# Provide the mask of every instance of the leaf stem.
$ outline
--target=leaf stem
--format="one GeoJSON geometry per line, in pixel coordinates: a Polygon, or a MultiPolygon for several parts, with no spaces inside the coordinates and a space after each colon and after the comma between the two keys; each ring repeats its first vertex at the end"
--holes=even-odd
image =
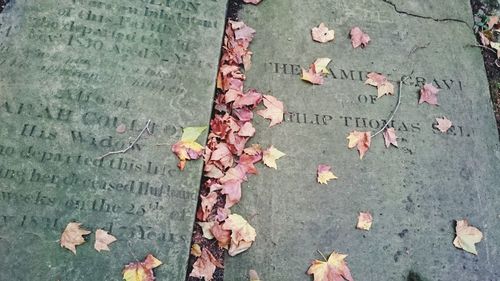
{"type": "Polygon", "coordinates": [[[395,115],[395,114],[398,110],[401,103],[401,99],[403,82],[401,79],[399,82],[398,99],[397,103],[395,107],[395,108],[391,114],[391,115],[385,124],[381,129],[371,136],[371,138],[373,138],[384,131],[389,125],[393,119],[395,115]]]}
{"type": "Polygon", "coordinates": [[[326,263],[327,261],[327,259],[323,253],[319,250],[316,251],[322,256],[325,261],[326,263]]]}

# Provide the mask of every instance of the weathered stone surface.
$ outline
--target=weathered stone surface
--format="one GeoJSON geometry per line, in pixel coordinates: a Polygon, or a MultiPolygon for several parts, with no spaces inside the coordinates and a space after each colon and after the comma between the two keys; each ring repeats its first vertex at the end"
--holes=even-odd
{"type": "Polygon", "coordinates": [[[500,280],[500,251],[499,247],[500,231],[499,146],[480,50],[467,46],[476,42],[469,25],[472,18],[468,1],[393,1],[399,13],[386,0],[332,1],[273,0],[244,8],[241,18],[258,32],[252,45],[253,67],[247,74],[246,86],[269,92],[285,102],[288,112],[285,124],[267,129],[267,121],[258,121],[258,135],[254,141],[266,147],[271,144],[288,155],[279,160],[277,171],[261,167],[259,176],[252,177],[243,191],[243,199],[233,211],[247,217],[258,233],[257,240],[250,250],[234,258],[226,258],[225,279],[232,281],[248,280],[248,269],[255,269],[263,280],[311,280],[305,274],[312,260],[321,258],[317,250],[327,253],[335,250],[349,255],[347,259],[355,280],[417,280],[415,275],[424,280],[500,280]],[[381,135],[376,136],[364,160],[360,160],[356,151],[347,149],[347,136],[352,130],[377,132],[388,118],[397,101],[395,96],[376,99],[377,89],[363,83],[370,70],[387,74],[396,87],[402,76],[408,76],[401,90],[402,102],[393,125],[399,137],[399,148],[386,149],[381,135]],[[475,256],[454,248],[454,221],[463,217],[483,231],[485,238],[478,246],[479,256],[475,256]],[[332,74],[322,86],[314,86],[299,80],[300,66],[306,68],[319,57],[333,58],[332,74]],[[310,29],[322,22],[337,31],[334,43],[321,44],[311,41],[310,29]],[[439,87],[439,106],[417,105],[420,87],[427,82],[439,87]],[[349,30],[358,25],[371,36],[372,41],[366,49],[353,49],[348,38],[349,30]],[[329,164],[339,178],[325,186],[316,183],[317,164],[329,164]],[[360,211],[371,211],[374,216],[373,228],[368,232],[354,229],[360,211]],[[447,116],[456,125],[448,134],[441,134],[434,128],[435,118],[447,116]]]}
{"type": "Polygon", "coordinates": [[[156,270],[158,280],[184,280],[202,165],[201,161],[188,164],[184,172],[179,172],[169,146],[180,139],[182,127],[207,125],[210,118],[218,59],[225,17],[226,0],[133,1],[129,0],[91,1],[87,0],[39,1],[16,0],[11,2],[0,16],[0,213],[0,280],[121,280],[121,270],[125,264],[143,259],[149,252],[165,263],[156,270]],[[87,243],[77,248],[77,256],[59,246],[58,240],[67,223],[77,220],[94,233],[97,227],[108,230],[119,239],[108,252],[99,253],[93,249],[94,234],[87,236],[87,243]],[[106,152],[124,149],[140,133],[149,118],[151,135],[145,134],[128,153],[97,159],[106,152]]]}

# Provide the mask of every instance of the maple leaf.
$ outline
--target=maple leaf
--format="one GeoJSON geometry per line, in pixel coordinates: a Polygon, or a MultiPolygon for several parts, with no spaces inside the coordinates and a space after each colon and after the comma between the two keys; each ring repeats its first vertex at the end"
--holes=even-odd
{"type": "Polygon", "coordinates": [[[286,155],[286,154],[280,151],[273,146],[271,145],[268,149],[263,151],[263,161],[265,165],[271,168],[277,169],[277,167],[276,160],[286,155]]]}
{"type": "Polygon", "coordinates": [[[195,256],[196,257],[200,257],[202,253],[201,248],[199,244],[193,244],[191,248],[191,252],[190,250],[191,255],[195,256]]]}
{"type": "Polygon", "coordinates": [[[231,231],[231,240],[230,247],[227,253],[231,256],[234,256],[240,253],[245,251],[250,248],[256,237],[256,233],[254,228],[242,217],[236,214],[230,214],[222,226],[222,229],[231,231]]]}
{"type": "MultiPolygon", "coordinates": [[[[220,224],[216,223],[211,229],[211,231],[215,238],[218,242],[219,247],[222,248],[228,249],[231,241],[231,231],[229,230],[224,230],[220,224]]],[[[225,219],[228,217],[224,218],[225,219]]]]}
{"type": "Polygon", "coordinates": [[[481,231],[475,227],[469,225],[467,220],[463,220],[459,220],[455,222],[457,222],[456,229],[456,237],[453,242],[454,246],[464,250],[477,256],[477,251],[474,244],[481,242],[483,235],[481,231]]]}
{"type": "Polygon", "coordinates": [[[350,281],[354,281],[346,262],[344,261],[347,256],[343,254],[332,252],[327,261],[314,260],[311,265],[307,272],[307,274],[314,276],[314,281],[343,281],[345,280],[350,281]]]}
{"type": "Polygon", "coordinates": [[[267,119],[271,120],[269,127],[279,124],[283,121],[284,106],[283,103],[274,97],[270,95],[263,95],[263,101],[264,105],[267,109],[258,111],[257,114],[267,119]]]}
{"type": "Polygon", "coordinates": [[[60,241],[60,245],[74,253],[76,256],[76,246],[78,246],[84,243],[85,243],[85,239],[82,237],[91,233],[91,232],[87,230],[80,228],[81,224],[76,222],[70,222],[66,227],[61,236],[60,241]]]}
{"type": "Polygon", "coordinates": [[[316,72],[316,67],[313,63],[308,70],[306,70],[302,68],[302,74],[301,79],[305,81],[312,83],[310,84],[320,85],[324,84],[324,78],[321,72],[316,72]]]}
{"type": "Polygon", "coordinates": [[[313,40],[321,43],[325,43],[334,40],[335,36],[335,31],[333,30],[329,30],[324,23],[319,23],[321,24],[317,27],[313,27],[311,32],[313,40]]]}
{"type": "Polygon", "coordinates": [[[249,270],[249,280],[252,281],[261,281],[261,279],[259,277],[258,273],[254,270],[249,270]]]}
{"type": "Polygon", "coordinates": [[[95,235],[95,242],[94,247],[99,253],[101,250],[110,251],[108,245],[118,240],[117,239],[116,237],[101,229],[97,229],[95,235]]]}
{"type": "Polygon", "coordinates": [[[256,130],[253,126],[251,122],[247,122],[243,124],[243,125],[240,129],[238,133],[239,136],[247,137],[251,137],[254,136],[256,130]]]}
{"type": "Polygon", "coordinates": [[[196,142],[197,138],[207,129],[206,125],[205,127],[189,127],[183,129],[183,134],[180,141],[174,144],[171,148],[172,152],[176,154],[179,160],[178,166],[180,170],[183,170],[185,166],[187,160],[195,160],[201,157],[203,153],[203,146],[196,142]]]}
{"type": "Polygon", "coordinates": [[[371,226],[372,226],[373,218],[370,212],[360,212],[358,218],[358,220],[356,228],[363,230],[370,230],[371,226]]]}
{"type": "Polygon", "coordinates": [[[241,198],[241,181],[236,181],[232,181],[226,182],[223,186],[221,193],[226,195],[226,203],[224,207],[229,208],[233,206],[239,202],[241,198]]]}
{"type": "Polygon", "coordinates": [[[398,147],[397,141],[397,137],[395,131],[395,129],[391,127],[392,128],[386,128],[383,133],[384,140],[386,148],[390,148],[389,147],[391,144],[396,147],[398,147]]]}
{"type": "Polygon", "coordinates": [[[329,58],[319,58],[314,62],[314,66],[315,72],[320,73],[324,75],[330,74],[331,73],[327,67],[332,60],[329,58]]]}
{"type": "Polygon", "coordinates": [[[338,178],[330,171],[331,169],[331,167],[327,165],[319,164],[317,170],[317,179],[318,183],[323,184],[327,184],[329,180],[336,179],[338,178]]]}
{"type": "Polygon", "coordinates": [[[393,95],[394,93],[394,85],[388,81],[386,77],[383,75],[378,73],[372,72],[367,75],[368,79],[364,82],[367,84],[377,87],[378,91],[378,95],[377,98],[379,98],[385,95],[393,95]]]}
{"type": "Polygon", "coordinates": [[[223,267],[212,254],[212,253],[205,248],[202,249],[201,255],[197,259],[193,265],[193,269],[191,273],[190,272],[190,277],[200,278],[204,278],[204,280],[209,281],[213,280],[213,275],[216,269],[216,267],[223,268],[223,267]]]}
{"type": "Polygon", "coordinates": [[[349,140],[348,147],[350,149],[357,147],[358,152],[359,150],[360,159],[363,159],[364,156],[370,147],[371,143],[371,132],[364,132],[352,131],[347,138],[349,140]]]}
{"type": "Polygon", "coordinates": [[[436,87],[429,83],[423,86],[420,91],[420,97],[419,104],[426,102],[429,104],[434,105],[438,105],[437,97],[437,93],[440,91],[436,87]]]}
{"type": "Polygon", "coordinates": [[[262,0],[243,0],[244,3],[248,3],[255,4],[255,5],[259,4],[262,0]]]}
{"type": "Polygon", "coordinates": [[[122,272],[123,274],[123,279],[127,281],[154,281],[155,279],[153,269],[161,265],[162,264],[161,260],[156,259],[153,255],[149,254],[143,262],[137,262],[131,263],[125,266],[122,272]]]}
{"type": "Polygon", "coordinates": [[[363,48],[367,46],[367,45],[370,41],[371,40],[369,36],[365,33],[358,27],[355,27],[351,29],[350,33],[351,41],[353,48],[357,48],[361,46],[363,48]]]}
{"type": "Polygon", "coordinates": [[[211,192],[206,196],[200,195],[201,201],[202,220],[206,220],[212,211],[213,207],[217,201],[217,193],[213,192],[211,192]]]}
{"type": "Polygon", "coordinates": [[[445,117],[441,118],[436,118],[437,123],[438,123],[436,127],[437,128],[443,133],[446,133],[452,126],[452,122],[445,117]]]}

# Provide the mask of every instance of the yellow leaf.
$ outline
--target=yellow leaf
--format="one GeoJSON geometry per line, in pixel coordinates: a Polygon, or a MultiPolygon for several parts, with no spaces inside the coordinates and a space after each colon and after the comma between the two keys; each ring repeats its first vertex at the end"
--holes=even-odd
{"type": "Polygon", "coordinates": [[[207,129],[207,126],[203,126],[205,127],[188,127],[183,129],[183,134],[181,140],[182,141],[188,142],[192,142],[196,141],[199,136],[207,129]]]}
{"type": "Polygon", "coordinates": [[[262,281],[259,277],[258,273],[254,270],[249,270],[249,277],[250,281],[262,281]]]}
{"type": "Polygon", "coordinates": [[[153,271],[153,269],[161,265],[163,263],[160,261],[150,254],[149,254],[143,262],[139,262],[131,263],[126,266],[123,271],[123,279],[127,281],[154,281],[155,277],[153,271]]]}
{"type": "Polygon", "coordinates": [[[201,248],[199,244],[193,244],[191,248],[191,255],[198,257],[200,257],[202,253],[201,248]]]}
{"type": "Polygon", "coordinates": [[[481,231],[475,227],[469,225],[467,220],[458,220],[456,227],[456,237],[453,242],[454,246],[464,250],[477,256],[477,251],[474,244],[481,242],[483,235],[481,231]]]}
{"type": "Polygon", "coordinates": [[[90,231],[80,228],[81,224],[82,223],[70,222],[66,227],[62,234],[60,240],[60,246],[70,250],[71,251],[76,255],[76,246],[80,245],[86,242],[85,241],[83,237],[83,236],[91,233],[90,231]]]}
{"type": "Polygon", "coordinates": [[[263,161],[265,165],[272,168],[277,169],[277,167],[276,160],[277,160],[286,155],[282,152],[275,148],[271,144],[271,147],[263,152],[263,161]]]}
{"type": "Polygon", "coordinates": [[[336,179],[338,178],[330,171],[331,167],[327,165],[325,165],[319,164],[317,170],[317,179],[318,183],[323,184],[327,184],[329,180],[336,179]]]}
{"type": "Polygon", "coordinates": [[[325,75],[330,73],[329,69],[327,67],[331,60],[330,58],[319,58],[314,62],[316,74],[317,73],[321,73],[325,75]]]}
{"type": "Polygon", "coordinates": [[[371,143],[371,132],[364,132],[352,131],[347,138],[349,142],[348,144],[348,148],[351,149],[355,147],[357,147],[358,152],[359,150],[360,159],[363,159],[364,156],[370,147],[371,143]]]}
{"type": "Polygon", "coordinates": [[[354,281],[346,262],[343,260],[348,256],[340,253],[333,252],[330,256],[327,261],[314,260],[311,265],[307,272],[307,274],[314,276],[314,281],[332,281],[343,280],[354,281]]]}

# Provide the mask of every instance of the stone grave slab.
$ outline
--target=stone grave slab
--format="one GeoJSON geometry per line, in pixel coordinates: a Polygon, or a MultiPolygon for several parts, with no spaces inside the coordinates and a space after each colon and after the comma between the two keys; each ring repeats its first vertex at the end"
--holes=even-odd
{"type": "MultiPolygon", "coordinates": [[[[227,3],[223,0],[152,0],[142,1],[120,0],[92,1],[87,0],[37,1],[11,1],[0,16],[0,216],[0,280],[122,280],[121,270],[128,262],[141,261],[150,253],[165,263],[156,270],[157,280],[183,280],[185,276],[202,168],[201,161],[187,164],[185,172],[179,172],[170,146],[180,139],[183,127],[208,125],[210,116],[227,3]],[[77,247],[76,255],[60,247],[58,240],[66,225],[75,220],[93,232],[82,246],[77,247]],[[119,240],[110,246],[111,251],[99,253],[93,249],[94,233],[97,228],[107,230],[119,240]],[[125,149],[142,131],[142,135],[129,152],[99,158],[108,152],[125,149]]],[[[205,142],[206,132],[199,142],[205,142]]]]}
{"type": "Polygon", "coordinates": [[[252,141],[266,147],[271,144],[288,155],[278,160],[278,171],[262,167],[258,176],[252,177],[243,189],[242,202],[232,210],[248,218],[257,231],[257,239],[252,248],[236,257],[225,259],[225,280],[236,281],[248,280],[248,269],[255,269],[263,280],[313,280],[305,274],[312,260],[322,259],[317,249],[326,254],[335,251],[348,254],[347,261],[355,280],[500,280],[500,216],[500,153],[497,133],[480,50],[469,46],[477,44],[471,29],[472,17],[469,1],[421,1],[349,0],[327,1],[273,0],[262,2],[258,7],[248,6],[240,13],[241,19],[258,32],[251,46],[253,53],[253,68],[247,72],[246,86],[274,95],[286,104],[285,123],[269,129],[267,121],[256,119],[258,136],[252,141]],[[401,105],[390,125],[397,131],[399,148],[385,148],[382,136],[376,136],[364,159],[360,160],[357,151],[348,149],[346,136],[353,130],[375,132],[384,126],[397,102],[398,83],[402,78],[401,105]],[[465,218],[484,233],[484,240],[477,245],[478,257],[453,247],[455,220],[465,218]],[[301,67],[306,68],[318,58],[331,57],[331,73],[324,85],[314,86],[300,80],[301,67]],[[387,75],[396,87],[396,95],[376,99],[377,89],[364,83],[367,73],[374,71],[387,75]],[[310,31],[322,22],[337,32],[334,43],[319,44],[312,41],[310,31]],[[418,105],[419,90],[427,82],[439,88],[439,106],[418,105]],[[365,49],[353,49],[348,34],[355,25],[360,27],[373,39],[365,49]],[[326,185],[316,183],[317,164],[328,164],[339,178],[326,185]],[[355,230],[358,212],[370,211],[375,218],[371,231],[355,230]],[[453,121],[454,126],[445,134],[437,132],[435,118],[444,116],[453,121]]]}

